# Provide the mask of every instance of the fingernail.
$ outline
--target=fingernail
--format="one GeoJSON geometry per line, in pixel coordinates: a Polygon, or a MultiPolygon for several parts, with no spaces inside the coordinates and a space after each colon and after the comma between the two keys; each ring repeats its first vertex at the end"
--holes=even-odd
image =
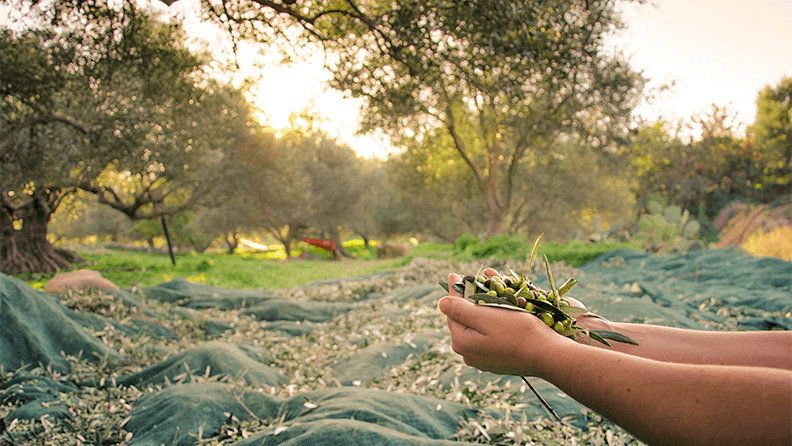
{"type": "Polygon", "coordinates": [[[444,315],[448,309],[450,305],[449,297],[442,297],[438,302],[438,308],[444,315]]]}

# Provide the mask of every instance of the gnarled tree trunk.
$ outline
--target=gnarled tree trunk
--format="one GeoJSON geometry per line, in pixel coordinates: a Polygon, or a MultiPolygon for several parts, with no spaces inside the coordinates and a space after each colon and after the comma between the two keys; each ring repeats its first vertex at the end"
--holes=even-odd
{"type": "Polygon", "coordinates": [[[71,264],[85,261],[80,257],[68,251],[55,249],[47,239],[47,227],[57,202],[57,192],[42,190],[33,193],[30,199],[15,208],[5,198],[0,205],[0,271],[9,274],[19,274],[53,272],[62,269],[71,269],[71,264]],[[17,229],[14,224],[15,219],[22,222],[21,226],[17,229]]]}

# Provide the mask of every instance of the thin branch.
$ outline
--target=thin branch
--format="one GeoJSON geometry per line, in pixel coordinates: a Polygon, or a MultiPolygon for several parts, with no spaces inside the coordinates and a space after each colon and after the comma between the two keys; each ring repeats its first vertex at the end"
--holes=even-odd
{"type": "Polygon", "coordinates": [[[457,132],[453,112],[450,105],[447,106],[445,123],[446,127],[454,142],[455,147],[457,151],[462,157],[465,162],[473,171],[481,187],[484,188],[485,179],[483,174],[479,167],[475,164],[468,154],[464,142],[457,132]]]}
{"type": "Polygon", "coordinates": [[[549,404],[538,392],[527,379],[523,376],[521,376],[522,379],[537,397],[541,403],[548,412],[559,422],[561,422],[561,419],[552,408],[549,404]]]}

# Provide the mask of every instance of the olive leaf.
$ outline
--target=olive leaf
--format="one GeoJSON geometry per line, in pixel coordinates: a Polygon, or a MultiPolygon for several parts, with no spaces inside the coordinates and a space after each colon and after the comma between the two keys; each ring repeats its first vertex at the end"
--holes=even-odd
{"type": "Polygon", "coordinates": [[[609,347],[611,347],[611,346],[601,335],[596,332],[598,331],[587,331],[588,336],[589,335],[590,339],[600,342],[609,347]]]}
{"type": "Polygon", "coordinates": [[[631,338],[623,334],[614,331],[600,330],[589,330],[588,332],[590,336],[592,333],[596,334],[599,338],[612,340],[618,342],[634,345],[640,345],[631,338]]]}
{"type": "Polygon", "coordinates": [[[526,301],[534,305],[534,307],[538,308],[546,312],[550,313],[554,315],[558,315],[566,319],[571,317],[560,308],[546,301],[530,298],[529,300],[527,297],[526,301]]]}
{"type": "Polygon", "coordinates": [[[569,278],[559,289],[558,287],[558,293],[561,297],[565,294],[578,283],[579,283],[579,280],[573,278],[569,278]]]}
{"type": "Polygon", "coordinates": [[[543,234],[540,234],[535,243],[532,250],[529,260],[528,268],[529,274],[532,269],[533,264],[537,250],[542,238],[543,238],[543,234]]]}
{"type": "Polygon", "coordinates": [[[523,308],[509,304],[497,303],[490,303],[482,301],[477,302],[473,302],[480,306],[492,307],[505,309],[515,311],[526,312],[524,313],[532,314],[531,312],[523,308]]]}
{"type": "Polygon", "coordinates": [[[559,302],[560,298],[559,292],[555,286],[554,279],[550,265],[550,263],[546,255],[544,255],[544,260],[546,271],[552,294],[554,302],[559,302]]]}
{"type": "Polygon", "coordinates": [[[570,305],[568,305],[560,307],[561,311],[562,311],[568,315],[573,317],[578,315],[590,313],[588,309],[570,305]]]}
{"type": "Polygon", "coordinates": [[[506,299],[502,297],[498,296],[493,296],[489,294],[485,293],[477,293],[465,297],[474,303],[480,303],[478,302],[499,304],[506,305],[514,305],[506,299]]]}
{"type": "Polygon", "coordinates": [[[475,282],[471,282],[465,281],[464,285],[463,296],[466,297],[476,294],[478,286],[484,286],[481,284],[476,280],[473,281],[475,282]]]}

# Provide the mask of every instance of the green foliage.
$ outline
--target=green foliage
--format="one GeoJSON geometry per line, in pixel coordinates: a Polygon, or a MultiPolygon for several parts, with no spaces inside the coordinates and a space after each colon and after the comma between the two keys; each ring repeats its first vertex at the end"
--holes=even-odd
{"type": "Polygon", "coordinates": [[[469,233],[467,233],[457,238],[454,244],[456,249],[463,252],[467,250],[471,246],[479,243],[479,238],[469,233]]]}
{"type": "MultiPolygon", "coordinates": [[[[355,222],[360,222],[358,202],[368,188],[361,161],[349,146],[316,127],[316,118],[308,109],[292,117],[292,128],[285,130],[278,136],[271,130],[262,130],[250,136],[246,143],[237,147],[235,155],[241,165],[231,180],[237,187],[234,192],[239,214],[246,228],[266,231],[281,243],[290,258],[293,241],[300,239],[300,234],[311,228],[318,238],[340,239],[339,228],[353,230],[355,222]]],[[[363,223],[356,228],[364,228],[363,223]]]]}
{"type": "MultiPolygon", "coordinates": [[[[65,196],[77,189],[93,194],[98,202],[115,209],[133,220],[170,215],[209,199],[228,174],[226,151],[246,129],[252,112],[240,90],[210,78],[203,56],[189,50],[182,27],[176,23],[163,23],[131,2],[77,2],[55,0],[44,5],[34,1],[13,2],[28,22],[0,28],[0,150],[0,198],[4,210],[0,214],[0,268],[4,271],[47,271],[67,267],[73,256],[52,250],[47,239],[47,224],[65,196]],[[42,246],[15,253],[13,246],[42,246]],[[37,231],[18,231],[12,224],[20,225],[37,231]]],[[[118,233],[118,228],[96,228],[96,233],[107,232],[118,233]]]]}
{"type": "Polygon", "coordinates": [[[626,137],[627,121],[643,81],[625,62],[602,51],[601,38],[612,28],[620,25],[613,1],[589,2],[585,7],[576,1],[538,1],[464,3],[437,1],[411,1],[379,4],[383,20],[376,24],[382,29],[363,38],[354,13],[333,19],[333,42],[326,43],[340,54],[330,85],[364,101],[363,130],[382,130],[407,151],[406,157],[417,178],[412,184],[427,189],[435,200],[410,201],[426,210],[415,215],[427,215],[432,205],[458,206],[444,211],[459,230],[449,237],[448,224],[416,225],[429,231],[438,225],[448,239],[465,231],[482,232],[480,219],[488,235],[508,232],[509,213],[517,206],[517,186],[529,189],[532,177],[520,174],[520,165],[532,153],[553,157],[552,141],[578,137],[586,149],[599,152],[612,150],[618,138],[626,137]],[[455,191],[475,188],[475,194],[456,195],[479,201],[485,212],[470,212],[469,206],[453,203],[451,192],[441,189],[444,181],[455,191]],[[463,172],[467,177],[463,183],[454,183],[445,179],[463,172]]]}
{"type": "Polygon", "coordinates": [[[640,243],[632,242],[611,242],[587,243],[580,241],[573,241],[566,244],[551,242],[541,245],[538,250],[538,255],[545,255],[554,262],[558,261],[562,261],[567,265],[575,267],[580,266],[595,259],[601,255],[617,249],[641,249],[640,243]]]}
{"type": "MultiPolygon", "coordinates": [[[[99,271],[104,277],[123,288],[138,286],[152,286],[180,277],[199,283],[214,286],[245,289],[277,289],[294,287],[324,279],[362,275],[392,270],[408,265],[416,257],[447,260],[451,258],[464,261],[485,259],[473,256],[470,252],[459,253],[449,244],[421,243],[414,247],[411,255],[392,260],[376,260],[376,253],[365,249],[361,240],[353,240],[344,244],[347,250],[359,256],[359,260],[344,262],[322,260],[310,261],[284,261],[267,253],[245,253],[233,254],[189,253],[176,254],[177,265],[172,265],[168,255],[160,253],[146,253],[116,249],[81,253],[88,263],[78,267],[99,271]]],[[[554,262],[562,261],[571,266],[580,266],[604,253],[621,248],[638,248],[638,244],[620,243],[608,243],[588,244],[581,242],[564,244],[549,242],[539,247],[538,256],[546,255],[554,262]]],[[[515,237],[501,237],[477,247],[476,252],[499,252],[498,259],[512,259],[524,262],[533,245],[515,237]],[[517,251],[506,251],[517,246],[517,251]]],[[[54,273],[17,276],[40,290],[54,273]]]]}
{"type": "Polygon", "coordinates": [[[524,258],[531,252],[531,247],[522,237],[502,234],[487,238],[480,242],[469,246],[466,250],[469,254],[476,258],[495,258],[499,259],[516,258],[524,258]]]}
{"type": "Polygon", "coordinates": [[[733,201],[768,203],[788,195],[792,171],[792,125],[790,121],[792,114],[792,78],[786,78],[773,88],[769,86],[760,92],[757,101],[757,115],[746,136],[739,135],[734,124],[734,114],[724,107],[713,106],[710,111],[694,119],[702,134],[701,138],[688,142],[683,141],[666,123],[659,122],[633,132],[630,144],[630,159],[636,181],[633,190],[639,200],[639,207],[645,207],[652,197],[663,196],[668,202],[687,210],[701,222],[704,235],[708,237],[713,230],[707,223],[733,201]]]}
{"type": "MultiPolygon", "coordinates": [[[[104,277],[122,287],[145,286],[153,286],[180,277],[199,283],[214,286],[243,289],[273,289],[290,288],[325,279],[362,275],[391,270],[402,266],[404,259],[398,259],[383,261],[367,261],[333,262],[324,260],[287,262],[276,260],[267,260],[264,255],[256,254],[237,255],[198,253],[176,255],[176,266],[172,265],[167,254],[133,252],[120,250],[113,250],[108,252],[83,255],[89,263],[85,267],[100,272],[104,277]]],[[[37,279],[32,277],[21,277],[33,282],[40,283],[46,282],[48,275],[37,279]]]]}
{"type": "Polygon", "coordinates": [[[623,221],[618,220],[614,222],[606,229],[602,227],[602,218],[597,214],[593,219],[593,232],[587,236],[586,240],[590,242],[612,242],[625,241],[629,239],[629,234],[625,228],[625,225],[623,221]]]}
{"type": "MultiPolygon", "coordinates": [[[[495,236],[482,240],[466,234],[457,239],[457,246],[465,245],[464,251],[458,248],[454,253],[454,257],[478,260],[488,259],[492,257],[498,260],[514,260],[525,261],[532,249],[534,242],[527,242],[523,237],[504,235],[495,236]]],[[[617,242],[587,243],[580,241],[575,241],[565,244],[554,242],[544,243],[537,249],[537,258],[545,255],[554,262],[562,261],[569,266],[580,266],[609,251],[622,248],[639,249],[641,245],[634,242],[617,242]]]]}
{"type": "Polygon", "coordinates": [[[49,226],[49,235],[56,240],[67,240],[72,241],[95,237],[98,242],[109,240],[114,242],[131,239],[133,222],[124,214],[107,206],[98,204],[92,196],[81,191],[68,196],[60,205],[57,212],[53,214],[49,226]]]}
{"type": "Polygon", "coordinates": [[[760,159],[764,160],[765,170],[763,170],[765,187],[785,187],[788,192],[792,170],[792,77],[785,77],[775,87],[767,86],[759,92],[757,99],[757,112],[755,120],[748,130],[749,135],[753,140],[760,159]]]}
{"type": "Polygon", "coordinates": [[[703,249],[705,245],[699,240],[693,240],[699,233],[701,226],[697,220],[691,220],[689,212],[675,205],[665,207],[656,201],[650,201],[647,206],[649,213],[641,215],[638,224],[639,231],[633,235],[633,240],[642,244],[647,251],[657,253],[679,252],[684,253],[694,249],[703,249]]]}
{"type": "Polygon", "coordinates": [[[525,258],[528,253],[530,253],[531,248],[522,237],[502,234],[480,239],[470,234],[465,234],[457,239],[455,243],[457,250],[457,255],[478,259],[490,258],[499,259],[506,259],[525,258]]]}

